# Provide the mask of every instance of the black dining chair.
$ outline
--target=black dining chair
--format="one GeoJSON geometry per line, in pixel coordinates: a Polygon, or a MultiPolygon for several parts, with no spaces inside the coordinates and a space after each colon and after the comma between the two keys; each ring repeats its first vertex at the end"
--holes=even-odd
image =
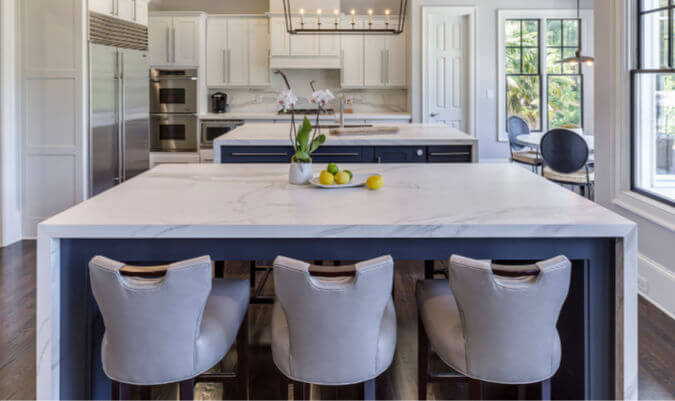
{"type": "Polygon", "coordinates": [[[581,194],[589,199],[593,200],[594,178],[594,173],[589,164],[589,158],[590,152],[586,140],[578,134],[572,131],[565,129],[554,129],[545,134],[542,138],[540,145],[540,150],[543,160],[543,168],[542,173],[544,177],[556,183],[575,186],[580,188],[581,194]]]}
{"type": "Polygon", "coordinates": [[[520,117],[512,116],[507,120],[507,128],[509,141],[510,153],[511,154],[510,161],[525,165],[530,166],[533,172],[536,172],[539,166],[541,166],[542,162],[539,152],[534,150],[529,149],[523,144],[518,142],[517,137],[521,135],[526,135],[530,134],[530,128],[526,121],[520,117]]]}

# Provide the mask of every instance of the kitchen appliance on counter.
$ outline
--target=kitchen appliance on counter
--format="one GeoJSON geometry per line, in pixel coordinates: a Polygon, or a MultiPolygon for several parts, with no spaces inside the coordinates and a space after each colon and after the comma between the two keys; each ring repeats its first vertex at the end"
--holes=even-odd
{"type": "Polygon", "coordinates": [[[94,196],[149,169],[149,88],[148,77],[149,63],[147,47],[147,29],[139,25],[92,13],[90,17],[89,74],[90,105],[89,162],[89,195],[94,196]]]}
{"type": "Polygon", "coordinates": [[[244,121],[240,120],[202,120],[201,125],[201,148],[206,149],[212,149],[214,140],[219,137],[230,132],[240,126],[244,125],[244,121]]]}
{"type": "Polygon", "coordinates": [[[198,74],[197,69],[175,70],[152,69],[150,75],[151,89],[150,93],[151,99],[151,127],[150,134],[152,151],[183,152],[196,152],[198,148],[197,130],[198,126],[197,108],[198,74]]]}
{"type": "Polygon", "coordinates": [[[211,97],[211,110],[213,113],[220,114],[227,112],[228,106],[228,95],[221,92],[216,92],[211,97]]]}

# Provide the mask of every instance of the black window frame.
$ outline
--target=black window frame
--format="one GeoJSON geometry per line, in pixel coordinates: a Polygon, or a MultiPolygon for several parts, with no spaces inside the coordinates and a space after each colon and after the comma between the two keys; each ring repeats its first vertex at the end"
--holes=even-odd
{"type": "MultiPolygon", "coordinates": [[[[550,18],[546,20],[546,34],[548,38],[548,22],[553,21],[559,21],[561,26],[560,46],[552,46],[547,42],[545,52],[546,66],[548,69],[548,49],[560,49],[561,60],[565,58],[564,51],[566,49],[582,50],[582,20],[579,18],[550,18]],[[577,42],[576,47],[565,46],[565,21],[573,21],[577,20],[577,42]]],[[[576,73],[565,73],[564,65],[560,64],[560,73],[550,73],[546,70],[546,86],[547,90],[546,97],[546,125],[548,130],[551,130],[550,122],[550,118],[548,110],[550,94],[549,90],[551,77],[565,77],[574,76],[579,77],[580,93],[580,128],[584,128],[584,76],[581,63],[576,63],[576,73]]]]}
{"type": "Polygon", "coordinates": [[[630,71],[630,119],[631,123],[630,136],[630,183],[631,191],[675,208],[675,200],[667,198],[638,186],[636,173],[637,151],[636,141],[639,133],[636,109],[638,103],[636,98],[637,90],[636,85],[638,81],[638,76],[652,74],[675,74],[675,55],[673,49],[675,38],[673,29],[675,26],[673,19],[675,12],[675,0],[668,0],[668,5],[664,7],[659,7],[647,10],[643,10],[642,5],[642,0],[636,0],[637,8],[637,68],[630,71]],[[667,37],[668,51],[668,66],[663,66],[660,68],[644,68],[644,62],[642,54],[644,40],[642,32],[642,20],[645,15],[664,12],[662,11],[667,11],[668,19],[668,33],[667,37]]]}
{"type": "Polygon", "coordinates": [[[539,81],[539,127],[531,132],[543,132],[543,124],[544,118],[543,111],[543,84],[542,65],[541,61],[542,57],[542,38],[541,19],[537,18],[507,18],[505,22],[514,21],[520,21],[520,46],[510,46],[504,45],[505,54],[507,49],[520,49],[520,73],[516,74],[512,73],[507,73],[505,68],[505,121],[508,121],[509,115],[509,105],[508,101],[509,89],[509,77],[537,77],[539,81]],[[537,67],[538,74],[523,74],[523,59],[524,49],[537,49],[538,54],[537,67]],[[537,46],[523,46],[523,29],[525,21],[536,22],[538,27],[537,46]]]}

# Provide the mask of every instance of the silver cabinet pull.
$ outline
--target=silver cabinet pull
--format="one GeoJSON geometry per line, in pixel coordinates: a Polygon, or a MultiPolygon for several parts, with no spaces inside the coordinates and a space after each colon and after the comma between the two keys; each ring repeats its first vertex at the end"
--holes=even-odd
{"type": "Polygon", "coordinates": [[[390,51],[388,50],[385,51],[386,57],[386,84],[389,85],[390,83],[390,51]]]}
{"type": "Polygon", "coordinates": [[[418,149],[416,152],[417,156],[421,157],[422,156],[424,155],[424,150],[422,149],[418,149]]]}
{"type": "Polygon", "coordinates": [[[360,153],[350,153],[346,152],[344,153],[316,153],[315,156],[321,156],[340,157],[359,156],[360,156],[360,153]]]}
{"type": "Polygon", "coordinates": [[[432,113],[431,112],[430,117],[434,118],[438,116],[440,114],[438,113],[432,113]]]}
{"type": "Polygon", "coordinates": [[[227,82],[230,83],[231,81],[231,49],[227,49],[227,82]]]}
{"type": "Polygon", "coordinates": [[[470,153],[468,152],[437,152],[439,153],[433,152],[432,151],[431,156],[463,156],[470,155],[470,153]]]}
{"type": "Polygon", "coordinates": [[[222,69],[223,77],[223,82],[228,82],[228,72],[229,68],[228,63],[228,51],[227,49],[223,49],[223,65],[222,69]]]}
{"type": "Polygon", "coordinates": [[[172,56],[173,64],[176,64],[176,29],[174,28],[172,28],[172,45],[173,43],[172,50],[172,56]]]}
{"type": "Polygon", "coordinates": [[[243,157],[246,156],[288,156],[288,153],[280,153],[282,152],[276,153],[251,153],[239,152],[238,152],[231,153],[231,156],[243,157]]]}
{"type": "Polygon", "coordinates": [[[386,85],[386,52],[385,50],[381,50],[381,64],[382,62],[381,69],[381,83],[385,85],[386,85]]]}

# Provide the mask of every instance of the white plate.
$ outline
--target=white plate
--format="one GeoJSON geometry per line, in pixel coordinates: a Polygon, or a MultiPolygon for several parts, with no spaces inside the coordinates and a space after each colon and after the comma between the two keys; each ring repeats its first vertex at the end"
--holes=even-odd
{"type": "Polygon", "coordinates": [[[354,175],[352,179],[349,184],[337,185],[339,184],[331,185],[325,185],[321,184],[318,177],[313,177],[309,182],[310,184],[316,187],[330,189],[334,189],[351,188],[364,186],[366,182],[366,178],[358,176],[359,175],[354,175]]]}

